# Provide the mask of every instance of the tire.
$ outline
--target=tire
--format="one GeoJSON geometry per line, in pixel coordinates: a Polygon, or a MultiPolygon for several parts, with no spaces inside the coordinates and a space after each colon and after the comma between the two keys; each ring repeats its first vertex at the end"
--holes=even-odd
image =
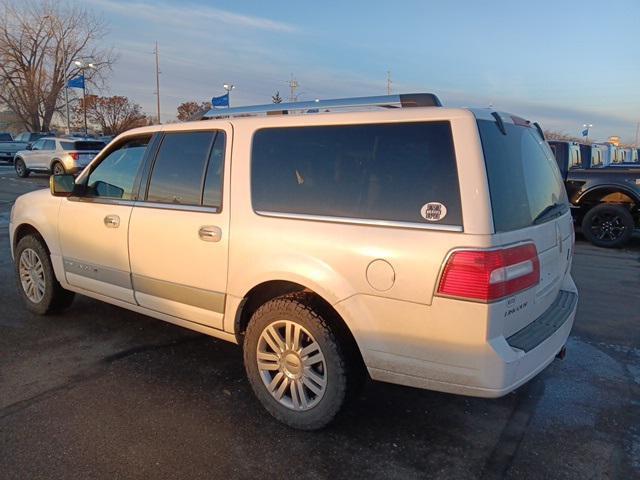
{"type": "Polygon", "coordinates": [[[17,174],[20,178],[25,178],[29,176],[30,172],[22,158],[16,158],[14,163],[14,167],[17,174]]]}
{"type": "Polygon", "coordinates": [[[55,276],[48,251],[39,238],[34,235],[27,235],[18,242],[15,253],[15,273],[18,290],[28,310],[39,315],[44,315],[60,311],[71,305],[75,294],[62,288],[55,276]],[[28,287],[29,283],[34,287],[28,287]]]}
{"type": "Polygon", "coordinates": [[[303,430],[314,430],[322,428],[332,421],[345,402],[353,378],[357,373],[343,339],[339,338],[321,313],[322,309],[315,305],[311,294],[295,293],[273,299],[260,307],[251,318],[244,339],[244,362],[247,375],[253,391],[267,411],[278,420],[291,427],[303,430]],[[297,328],[299,340],[295,346],[294,339],[297,328]],[[259,368],[258,361],[259,351],[262,366],[267,368],[259,368]],[[280,347],[283,353],[277,352],[275,347],[280,347]],[[274,338],[274,332],[280,339],[274,338]]]}
{"type": "Polygon", "coordinates": [[[61,162],[57,161],[55,162],[54,162],[52,166],[51,171],[53,175],[61,175],[66,173],[64,166],[61,162]]]}
{"type": "Polygon", "coordinates": [[[582,231],[584,236],[593,244],[600,247],[611,248],[618,248],[624,246],[631,238],[635,226],[633,217],[627,208],[621,205],[603,203],[592,208],[585,215],[582,222],[582,231]]]}

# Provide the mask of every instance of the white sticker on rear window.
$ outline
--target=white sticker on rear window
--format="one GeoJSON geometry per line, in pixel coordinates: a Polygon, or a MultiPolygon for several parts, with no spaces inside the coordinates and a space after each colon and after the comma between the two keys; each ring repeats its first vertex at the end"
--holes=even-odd
{"type": "Polygon", "coordinates": [[[447,213],[447,208],[442,203],[436,202],[430,202],[422,206],[420,213],[425,220],[433,222],[438,221],[444,219],[447,213]]]}

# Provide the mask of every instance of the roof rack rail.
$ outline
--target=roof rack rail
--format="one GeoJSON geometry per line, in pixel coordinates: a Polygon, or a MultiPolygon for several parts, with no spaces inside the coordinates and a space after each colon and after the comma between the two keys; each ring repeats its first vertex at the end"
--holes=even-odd
{"type": "Polygon", "coordinates": [[[412,94],[405,94],[335,99],[260,105],[240,107],[211,109],[203,115],[202,120],[214,118],[221,118],[235,116],[247,116],[257,114],[284,114],[292,110],[310,111],[309,113],[314,113],[322,109],[363,107],[376,106],[389,108],[406,107],[439,107],[443,105],[435,94],[427,93],[414,93],[412,94]]]}

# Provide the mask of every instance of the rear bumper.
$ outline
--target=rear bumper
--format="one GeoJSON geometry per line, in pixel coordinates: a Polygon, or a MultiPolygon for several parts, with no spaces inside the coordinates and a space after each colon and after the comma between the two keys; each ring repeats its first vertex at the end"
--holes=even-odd
{"type": "MultiPolygon", "coordinates": [[[[362,352],[371,377],[376,380],[463,395],[494,398],[505,395],[527,382],[547,367],[561,350],[565,344],[572,328],[577,308],[578,294],[572,280],[568,275],[562,289],[553,303],[539,317],[524,328],[508,337],[499,336],[486,340],[474,340],[475,335],[465,335],[474,321],[478,323],[478,318],[449,317],[447,323],[460,322],[460,329],[446,328],[446,337],[434,342],[434,334],[427,330],[422,336],[423,355],[416,348],[412,354],[411,348],[393,351],[370,350],[362,352]]],[[[433,327],[439,327],[435,321],[433,327]]]]}

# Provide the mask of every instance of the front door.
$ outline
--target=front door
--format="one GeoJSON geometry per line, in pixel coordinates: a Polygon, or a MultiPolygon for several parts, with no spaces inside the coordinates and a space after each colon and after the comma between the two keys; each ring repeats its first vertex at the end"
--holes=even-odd
{"type": "Polygon", "coordinates": [[[145,199],[136,203],[131,216],[129,234],[129,246],[133,284],[136,300],[141,306],[182,319],[221,329],[223,322],[227,276],[229,231],[229,188],[222,187],[229,184],[229,155],[231,139],[231,126],[223,129],[169,132],[164,134],[151,170],[145,199]]]}
{"type": "Polygon", "coordinates": [[[59,232],[66,279],[69,284],[110,297],[135,304],[130,275],[128,243],[128,227],[135,197],[136,181],[150,137],[149,135],[143,137],[129,138],[115,145],[92,170],[86,179],[79,180],[86,186],[83,194],[69,197],[63,200],[60,211],[59,232]]]}
{"type": "Polygon", "coordinates": [[[44,158],[47,153],[45,150],[45,144],[46,140],[42,139],[38,139],[31,147],[31,151],[26,155],[26,164],[27,168],[32,169],[42,169],[44,164],[44,158]]]}

